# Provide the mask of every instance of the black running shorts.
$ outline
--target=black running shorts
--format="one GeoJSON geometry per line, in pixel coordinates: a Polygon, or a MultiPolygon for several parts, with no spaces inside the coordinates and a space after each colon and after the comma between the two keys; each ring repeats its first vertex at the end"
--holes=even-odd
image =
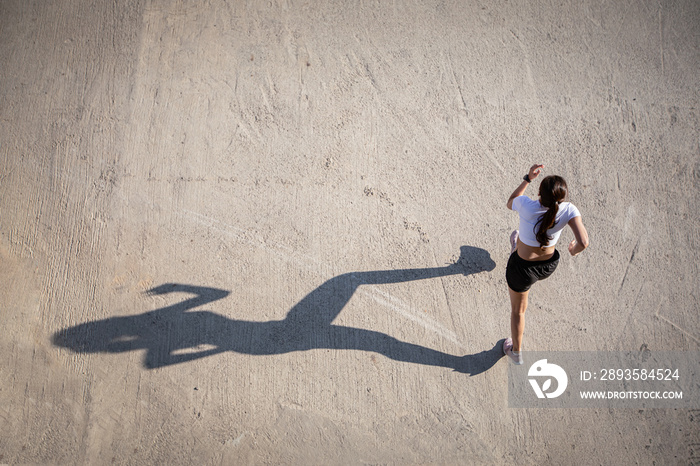
{"type": "Polygon", "coordinates": [[[530,261],[522,259],[515,250],[511,255],[507,265],[506,274],[506,278],[508,285],[513,291],[522,292],[529,290],[532,285],[539,280],[542,280],[550,276],[555,270],[559,262],[560,256],[559,252],[555,249],[553,256],[549,259],[542,261],[530,261]]]}

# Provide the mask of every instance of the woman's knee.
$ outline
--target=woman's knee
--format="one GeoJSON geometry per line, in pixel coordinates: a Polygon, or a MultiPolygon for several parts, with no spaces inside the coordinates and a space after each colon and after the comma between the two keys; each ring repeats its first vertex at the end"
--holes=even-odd
{"type": "Polygon", "coordinates": [[[510,290],[511,306],[512,310],[512,314],[524,314],[527,307],[528,301],[528,292],[520,293],[515,292],[512,290],[510,290]]]}

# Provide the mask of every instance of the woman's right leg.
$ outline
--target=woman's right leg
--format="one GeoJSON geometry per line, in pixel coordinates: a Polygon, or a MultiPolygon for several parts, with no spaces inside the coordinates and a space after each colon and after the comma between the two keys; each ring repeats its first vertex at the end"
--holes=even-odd
{"type": "Polygon", "coordinates": [[[529,290],[524,292],[519,292],[513,291],[509,286],[509,290],[511,305],[511,336],[513,344],[512,351],[521,351],[523,332],[524,334],[524,314],[527,307],[529,290]]]}

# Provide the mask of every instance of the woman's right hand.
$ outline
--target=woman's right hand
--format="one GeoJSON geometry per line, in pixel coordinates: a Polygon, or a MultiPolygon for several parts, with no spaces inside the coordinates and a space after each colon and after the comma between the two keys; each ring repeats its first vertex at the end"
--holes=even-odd
{"type": "Polygon", "coordinates": [[[531,181],[535,179],[541,172],[541,169],[545,166],[536,164],[531,167],[529,171],[528,176],[531,181]]]}

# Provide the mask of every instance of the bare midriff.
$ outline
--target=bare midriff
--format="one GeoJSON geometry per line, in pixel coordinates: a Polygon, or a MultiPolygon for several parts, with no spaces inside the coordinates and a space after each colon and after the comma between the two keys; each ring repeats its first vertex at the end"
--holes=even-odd
{"type": "Polygon", "coordinates": [[[525,244],[518,238],[517,244],[517,248],[518,256],[524,260],[533,261],[542,261],[550,259],[554,254],[555,246],[551,246],[546,248],[529,246],[525,244]]]}

